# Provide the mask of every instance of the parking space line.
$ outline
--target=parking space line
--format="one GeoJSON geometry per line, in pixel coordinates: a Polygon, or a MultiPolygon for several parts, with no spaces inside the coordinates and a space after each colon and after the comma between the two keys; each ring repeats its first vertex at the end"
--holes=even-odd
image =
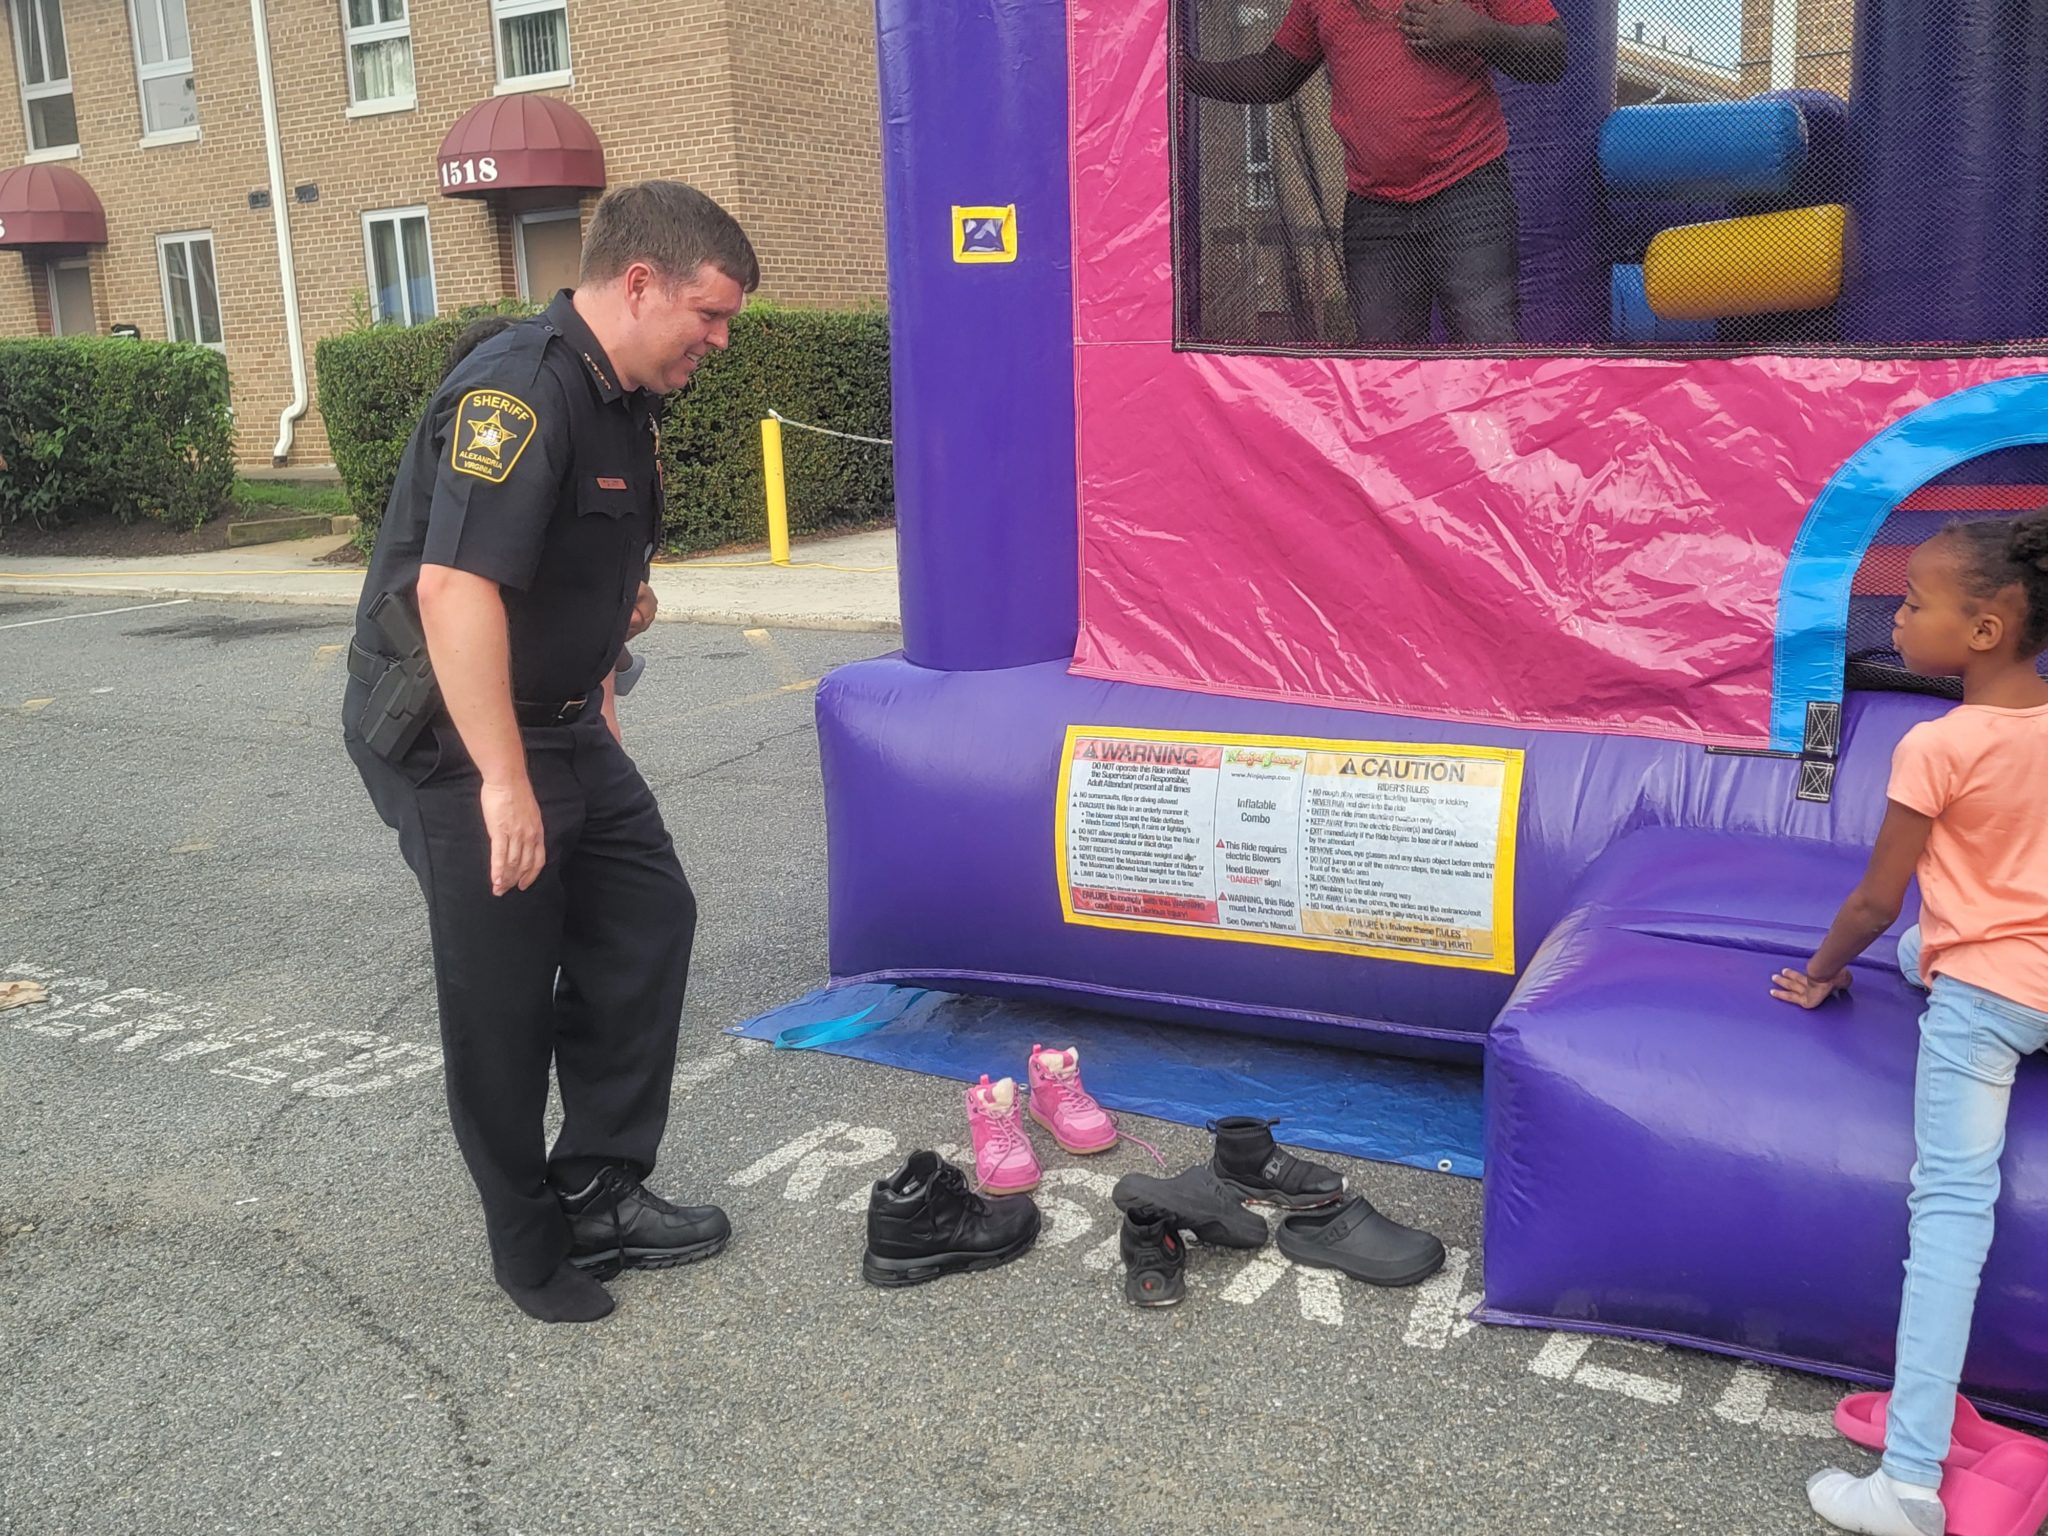
{"type": "Polygon", "coordinates": [[[166,601],[90,612],[55,616],[0,624],[0,631],[81,619],[104,617],[190,603],[191,598],[181,598],[166,601]]]}

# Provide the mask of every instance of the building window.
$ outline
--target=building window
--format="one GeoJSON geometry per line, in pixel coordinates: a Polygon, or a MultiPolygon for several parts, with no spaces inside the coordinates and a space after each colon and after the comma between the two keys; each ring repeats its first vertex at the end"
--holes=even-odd
{"type": "Polygon", "coordinates": [[[566,0],[492,0],[500,82],[505,84],[538,85],[567,79],[570,68],[566,0]]]}
{"type": "Polygon", "coordinates": [[[89,263],[85,259],[58,261],[47,268],[48,288],[53,336],[92,335],[97,331],[89,263]]]}
{"type": "Polygon", "coordinates": [[[198,128],[198,117],[185,0],[131,0],[132,15],[145,136],[173,134],[198,128]]]}
{"type": "Polygon", "coordinates": [[[78,141],[76,120],[60,0],[9,0],[8,7],[24,101],[28,148],[33,153],[77,147],[78,141]]]}
{"type": "Polygon", "coordinates": [[[346,44],[352,106],[407,107],[415,100],[412,49],[407,0],[343,0],[346,44]]]}
{"type": "Polygon", "coordinates": [[[545,304],[561,289],[574,289],[578,280],[581,252],[580,211],[574,208],[521,214],[517,220],[515,250],[519,295],[524,298],[545,304]]]}
{"type": "Polygon", "coordinates": [[[374,319],[409,326],[434,317],[436,309],[426,210],[415,208],[364,214],[365,243],[374,319]]]}
{"type": "Polygon", "coordinates": [[[159,256],[168,332],[173,341],[194,342],[221,350],[224,346],[212,237],[208,231],[161,236],[158,241],[159,256]]]}

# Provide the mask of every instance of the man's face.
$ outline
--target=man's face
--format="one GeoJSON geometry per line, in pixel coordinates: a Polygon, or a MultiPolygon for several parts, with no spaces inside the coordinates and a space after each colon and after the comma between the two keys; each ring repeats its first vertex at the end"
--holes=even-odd
{"type": "Polygon", "coordinates": [[[710,350],[725,350],[730,341],[730,323],[744,308],[745,295],[738,281],[708,263],[686,278],[669,281],[647,268],[629,270],[627,286],[628,308],[633,324],[631,375],[639,386],[664,394],[684,388],[710,350]]]}

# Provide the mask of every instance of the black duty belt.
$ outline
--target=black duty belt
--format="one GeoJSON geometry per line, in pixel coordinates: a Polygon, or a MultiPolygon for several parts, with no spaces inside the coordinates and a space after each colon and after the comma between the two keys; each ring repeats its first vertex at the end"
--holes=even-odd
{"type": "MultiPolygon", "coordinates": [[[[597,700],[598,695],[590,694],[578,698],[557,702],[514,701],[514,711],[517,722],[523,727],[548,727],[572,724],[582,717],[597,700]]],[[[365,649],[351,641],[346,664],[351,676],[369,686],[373,686],[393,664],[391,659],[365,649]]]]}

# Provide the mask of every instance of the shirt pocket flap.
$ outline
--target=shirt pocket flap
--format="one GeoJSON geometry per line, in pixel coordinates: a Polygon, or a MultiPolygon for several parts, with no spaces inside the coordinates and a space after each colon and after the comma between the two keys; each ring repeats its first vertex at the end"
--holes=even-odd
{"type": "Polygon", "coordinates": [[[620,475],[583,476],[578,488],[577,507],[579,516],[601,515],[615,520],[637,511],[639,502],[627,477],[620,475]]]}

